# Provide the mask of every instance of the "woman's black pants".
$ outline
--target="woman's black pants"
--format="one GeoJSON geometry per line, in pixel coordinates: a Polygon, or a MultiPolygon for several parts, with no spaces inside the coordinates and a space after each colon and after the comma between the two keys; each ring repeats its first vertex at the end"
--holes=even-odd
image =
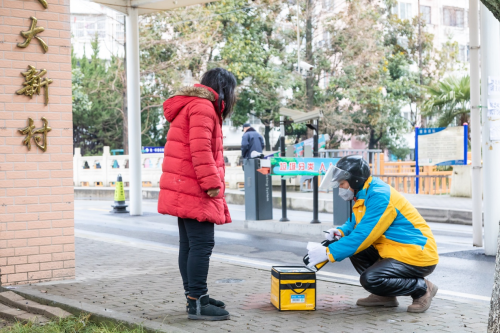
{"type": "Polygon", "coordinates": [[[382,259],[374,246],[370,247],[349,258],[354,267],[360,275],[360,282],[364,289],[373,294],[380,296],[411,296],[415,299],[425,295],[427,288],[424,278],[432,273],[437,265],[422,267],[410,265],[391,258],[382,259]]]}
{"type": "Polygon", "coordinates": [[[214,224],[209,222],[198,222],[198,220],[178,218],[179,236],[179,254],[178,263],[184,286],[184,290],[192,297],[197,298],[208,293],[207,284],[207,278],[208,274],[210,257],[214,246],[214,224]]]}

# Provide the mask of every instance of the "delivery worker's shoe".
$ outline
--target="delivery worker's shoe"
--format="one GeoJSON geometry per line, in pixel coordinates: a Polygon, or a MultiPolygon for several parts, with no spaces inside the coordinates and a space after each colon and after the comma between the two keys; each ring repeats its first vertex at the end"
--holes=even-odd
{"type": "Polygon", "coordinates": [[[407,309],[408,312],[415,313],[422,313],[424,312],[430,307],[432,299],[436,294],[438,290],[438,287],[426,279],[425,281],[427,286],[427,290],[425,294],[419,298],[413,300],[413,303],[407,309]]]}
{"type": "Polygon", "coordinates": [[[209,320],[213,321],[226,320],[230,319],[230,314],[225,310],[209,303],[209,295],[201,295],[198,299],[194,299],[188,298],[188,319],[199,320],[209,320]]]}
{"type": "MultiPolygon", "coordinates": [[[[225,309],[225,303],[221,301],[210,298],[209,299],[209,303],[223,309],[225,309]]],[[[189,304],[188,300],[187,302],[189,292],[187,291],[185,292],[186,302],[186,312],[188,312],[189,304]]]]}
{"type": "Polygon", "coordinates": [[[364,298],[358,299],[356,303],[358,306],[373,307],[379,306],[388,307],[397,307],[399,304],[396,297],[392,297],[380,296],[374,294],[370,294],[368,297],[364,298]]]}

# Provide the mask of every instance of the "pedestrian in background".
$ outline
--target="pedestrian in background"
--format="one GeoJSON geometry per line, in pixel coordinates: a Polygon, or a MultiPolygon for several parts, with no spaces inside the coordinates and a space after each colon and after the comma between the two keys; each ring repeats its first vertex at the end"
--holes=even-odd
{"type": "Polygon", "coordinates": [[[243,130],[244,134],[243,134],[241,146],[242,158],[245,159],[251,158],[251,152],[255,151],[262,154],[264,147],[264,140],[261,134],[256,131],[248,122],[243,125],[243,130]]]}
{"type": "Polygon", "coordinates": [[[236,81],[234,75],[222,68],[216,68],[204,73],[200,84],[183,88],[163,103],[165,117],[170,123],[164,154],[163,171],[160,182],[160,191],[158,203],[158,212],[178,217],[179,237],[179,269],[182,277],[187,303],[188,319],[223,320],[230,318],[223,302],[210,298],[208,294],[207,279],[210,258],[214,244],[214,224],[230,223],[231,219],[224,195],[225,187],[225,168],[222,137],[222,121],[231,115],[236,99],[235,95],[236,81]]]}

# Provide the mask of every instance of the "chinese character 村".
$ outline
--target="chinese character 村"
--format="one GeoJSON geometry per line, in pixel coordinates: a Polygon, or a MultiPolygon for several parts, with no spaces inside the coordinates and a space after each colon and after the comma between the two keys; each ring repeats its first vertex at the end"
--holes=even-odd
{"type": "Polygon", "coordinates": [[[26,136],[24,140],[22,141],[23,145],[27,146],[28,150],[31,151],[31,139],[33,139],[37,147],[39,147],[44,153],[47,149],[47,133],[52,130],[48,125],[46,118],[42,117],[43,124],[43,128],[35,129],[34,122],[32,118],[28,118],[28,126],[22,129],[19,129],[19,132],[26,136]]]}
{"type": "Polygon", "coordinates": [[[27,39],[22,43],[18,43],[17,46],[21,48],[26,48],[30,43],[33,38],[35,38],[40,42],[45,54],[48,50],[48,46],[40,37],[36,36],[39,33],[43,32],[45,28],[36,26],[38,20],[34,17],[29,17],[33,20],[32,21],[30,28],[28,31],[21,31],[21,35],[27,39]]]}
{"type": "Polygon", "coordinates": [[[53,80],[48,78],[42,78],[47,72],[44,68],[38,72],[34,66],[29,65],[29,68],[27,72],[20,72],[25,78],[26,81],[23,84],[25,87],[15,92],[18,93],[16,94],[29,96],[31,99],[34,94],[40,95],[40,89],[44,86],[45,105],[47,105],[49,100],[49,93],[48,89],[53,80]]]}

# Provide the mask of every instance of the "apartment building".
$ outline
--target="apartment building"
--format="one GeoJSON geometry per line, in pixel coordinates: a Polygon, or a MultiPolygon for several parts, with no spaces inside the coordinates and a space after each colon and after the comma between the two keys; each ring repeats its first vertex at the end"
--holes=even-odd
{"type": "Polygon", "coordinates": [[[99,57],[103,59],[110,59],[112,55],[124,56],[124,36],[125,30],[124,21],[125,17],[123,14],[96,3],[85,0],[70,0],[70,11],[71,31],[72,35],[71,40],[74,52],[77,56],[81,57],[84,53],[88,56],[92,55],[91,42],[97,33],[100,48],[99,57]]]}

